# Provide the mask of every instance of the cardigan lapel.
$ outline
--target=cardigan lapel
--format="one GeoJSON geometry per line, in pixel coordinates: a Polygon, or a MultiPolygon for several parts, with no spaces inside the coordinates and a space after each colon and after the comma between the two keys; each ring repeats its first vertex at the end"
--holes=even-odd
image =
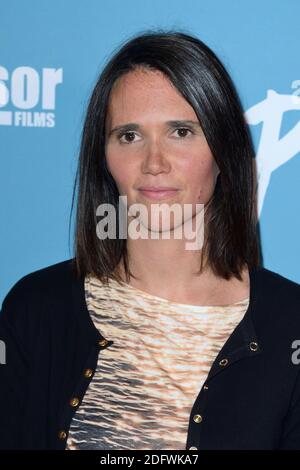
{"type": "Polygon", "coordinates": [[[246,357],[253,357],[263,352],[263,346],[257,336],[253,320],[254,314],[257,308],[257,304],[259,293],[259,272],[262,267],[254,267],[249,271],[250,283],[250,296],[248,308],[244,316],[227,340],[216,357],[208,374],[206,382],[219,373],[228,368],[232,364],[246,357]]]}

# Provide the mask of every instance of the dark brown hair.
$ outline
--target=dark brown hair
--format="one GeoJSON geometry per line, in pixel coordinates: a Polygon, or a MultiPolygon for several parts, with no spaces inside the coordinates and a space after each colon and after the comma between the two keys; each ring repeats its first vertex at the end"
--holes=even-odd
{"type": "MultiPolygon", "coordinates": [[[[214,194],[205,208],[205,238],[202,253],[215,274],[228,280],[233,275],[241,279],[240,273],[246,263],[249,269],[260,264],[260,245],[258,239],[257,224],[255,155],[249,129],[245,121],[242,106],[234,85],[228,73],[213,51],[199,39],[183,32],[173,31],[156,31],[150,30],[137,35],[122,45],[105,66],[97,81],[90,98],[83,128],[79,161],[73,192],[71,217],[76,193],[78,189],[74,244],[74,263],[79,277],[91,272],[104,282],[111,278],[121,280],[117,272],[117,266],[123,262],[127,280],[133,275],[129,269],[126,239],[110,239],[100,240],[96,233],[97,218],[96,209],[99,204],[106,203],[113,204],[117,211],[119,203],[119,194],[116,184],[107,168],[105,153],[105,122],[110,92],[115,81],[123,75],[140,67],[163,72],[192,107],[198,118],[211,151],[220,170],[216,183],[214,194]]],[[[200,271],[204,265],[202,256],[200,271]]]]}

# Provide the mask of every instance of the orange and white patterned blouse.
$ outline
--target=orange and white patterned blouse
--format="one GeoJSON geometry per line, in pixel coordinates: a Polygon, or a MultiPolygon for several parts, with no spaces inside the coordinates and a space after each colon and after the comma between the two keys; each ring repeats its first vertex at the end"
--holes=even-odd
{"type": "Polygon", "coordinates": [[[245,314],[249,303],[249,298],[224,306],[199,306],[176,303],[145,292],[125,283],[120,284],[111,279],[107,287],[94,276],[88,275],[85,279],[85,289],[86,301],[91,318],[96,327],[106,339],[115,341],[111,345],[99,353],[96,371],[79,407],[73,417],[69,432],[66,449],[167,450],[185,450],[189,419],[193,404],[208,374],[213,362],[223,345],[245,314]]]}

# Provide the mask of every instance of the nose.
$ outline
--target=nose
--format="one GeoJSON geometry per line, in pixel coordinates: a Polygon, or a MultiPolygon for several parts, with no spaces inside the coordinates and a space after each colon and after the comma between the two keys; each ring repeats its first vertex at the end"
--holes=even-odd
{"type": "Polygon", "coordinates": [[[169,159],[167,155],[166,150],[163,149],[161,144],[156,140],[152,140],[148,142],[147,147],[144,158],[142,164],[142,172],[145,173],[158,174],[162,172],[166,172],[170,171],[170,167],[171,167],[169,159]]]}

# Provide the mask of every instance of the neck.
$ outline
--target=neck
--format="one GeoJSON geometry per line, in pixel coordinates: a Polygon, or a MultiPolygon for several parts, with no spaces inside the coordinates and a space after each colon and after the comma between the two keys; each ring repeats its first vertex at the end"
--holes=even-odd
{"type": "MultiPolygon", "coordinates": [[[[200,275],[196,272],[200,270],[201,252],[185,251],[177,240],[135,240],[128,243],[127,249],[130,270],[136,278],[131,277],[129,283],[132,286],[156,296],[164,298],[177,303],[200,305],[228,305],[249,297],[250,287],[249,271],[246,265],[242,272],[242,282],[234,277],[227,280],[215,275],[206,262],[200,275]]],[[[122,262],[119,264],[119,272],[123,281],[127,282],[122,262]]]]}

